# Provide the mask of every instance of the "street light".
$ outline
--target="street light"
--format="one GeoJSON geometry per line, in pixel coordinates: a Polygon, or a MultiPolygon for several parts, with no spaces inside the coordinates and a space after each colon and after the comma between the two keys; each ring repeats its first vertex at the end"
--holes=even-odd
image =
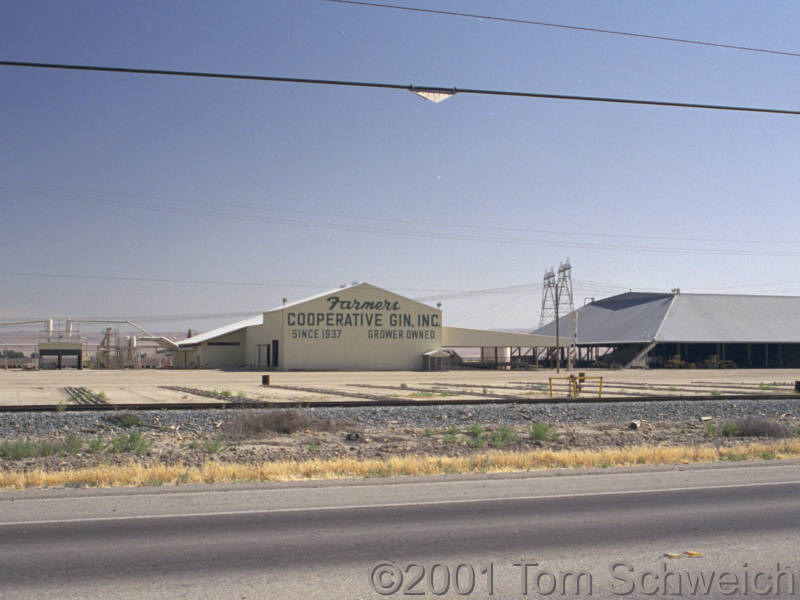
{"type": "Polygon", "coordinates": [[[453,96],[456,92],[455,88],[418,87],[412,85],[408,87],[411,92],[420,97],[434,103],[439,103],[453,96]]]}

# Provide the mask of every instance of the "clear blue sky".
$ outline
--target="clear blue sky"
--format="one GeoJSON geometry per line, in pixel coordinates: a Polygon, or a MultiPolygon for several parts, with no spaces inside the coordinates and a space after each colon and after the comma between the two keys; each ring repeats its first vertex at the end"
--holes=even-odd
{"type": "MultiPolygon", "coordinates": [[[[800,117],[468,95],[433,105],[405,91],[27,69],[0,67],[0,272],[264,283],[258,286],[133,281],[0,275],[0,319],[34,316],[142,316],[259,311],[359,279],[417,298],[466,290],[525,285],[512,294],[443,298],[446,324],[500,328],[538,326],[541,274],[569,255],[576,281],[576,303],[626,290],[800,294],[800,168],[800,117]]],[[[529,91],[800,109],[800,58],[480,20],[328,3],[320,0],[124,2],[0,2],[0,59],[529,91]]],[[[702,40],[799,52],[800,6],[794,2],[664,2],[392,0],[398,4],[702,40]]],[[[153,328],[209,328],[232,319],[163,321],[153,328]]]]}

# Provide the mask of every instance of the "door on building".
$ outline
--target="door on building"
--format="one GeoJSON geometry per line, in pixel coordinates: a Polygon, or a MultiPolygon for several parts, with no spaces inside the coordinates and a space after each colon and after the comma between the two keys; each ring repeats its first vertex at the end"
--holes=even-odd
{"type": "Polygon", "coordinates": [[[261,368],[271,367],[270,345],[268,344],[257,344],[257,366],[261,368]]]}
{"type": "Polygon", "coordinates": [[[272,340],[272,367],[279,367],[279,351],[278,340],[272,340]]]}

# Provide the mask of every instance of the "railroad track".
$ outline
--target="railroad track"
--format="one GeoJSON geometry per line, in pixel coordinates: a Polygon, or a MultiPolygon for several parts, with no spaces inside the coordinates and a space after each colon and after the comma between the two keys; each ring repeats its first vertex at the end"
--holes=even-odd
{"type": "MultiPolygon", "coordinates": [[[[233,398],[208,402],[159,403],[138,404],[130,403],[94,403],[59,405],[0,405],[0,412],[110,411],[161,410],[250,409],[257,408],[305,408],[326,407],[337,408],[381,406],[391,406],[395,407],[414,406],[492,405],[505,404],[527,405],[609,403],[662,402],[702,402],[780,400],[800,400],[800,394],[732,394],[693,396],[617,396],[566,398],[525,398],[516,396],[456,398],[403,398],[294,386],[271,386],[289,390],[351,398],[347,400],[327,400],[278,402],[233,398]]],[[[210,392],[204,392],[210,397],[219,398],[210,392]]]]}
{"type": "Polygon", "coordinates": [[[65,387],[63,389],[71,401],[76,405],[84,406],[101,405],[108,405],[107,400],[102,396],[94,393],[83,387],[65,387]]]}
{"type": "Polygon", "coordinates": [[[236,405],[243,404],[262,405],[265,401],[244,397],[234,396],[229,393],[223,393],[187,387],[181,386],[159,386],[160,389],[165,389],[203,397],[216,399],[227,404],[232,404],[236,405]]]}

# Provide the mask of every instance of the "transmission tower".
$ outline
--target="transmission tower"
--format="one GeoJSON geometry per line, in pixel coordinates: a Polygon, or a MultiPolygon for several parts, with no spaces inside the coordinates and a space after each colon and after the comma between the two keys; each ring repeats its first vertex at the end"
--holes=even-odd
{"type": "Polygon", "coordinates": [[[540,318],[540,327],[545,326],[556,319],[556,315],[562,317],[574,311],[573,289],[569,257],[564,263],[560,263],[557,273],[552,268],[545,272],[543,280],[541,313],[540,318]]]}
{"type": "MultiPolygon", "coordinates": [[[[570,262],[568,257],[564,263],[560,263],[557,273],[552,268],[545,272],[543,281],[542,300],[542,309],[540,319],[540,328],[554,320],[556,324],[556,334],[557,340],[568,338],[572,339],[568,355],[568,364],[571,369],[576,351],[577,335],[577,321],[573,319],[572,331],[560,331],[560,319],[569,314],[574,314],[574,306],[573,291],[570,262]]],[[[560,368],[561,351],[556,349],[555,355],[557,372],[560,368]]]]}
{"type": "Polygon", "coordinates": [[[554,270],[551,268],[545,272],[543,280],[541,313],[539,326],[540,328],[548,324],[555,319],[555,314],[556,298],[555,300],[556,280],[554,270]]]}

